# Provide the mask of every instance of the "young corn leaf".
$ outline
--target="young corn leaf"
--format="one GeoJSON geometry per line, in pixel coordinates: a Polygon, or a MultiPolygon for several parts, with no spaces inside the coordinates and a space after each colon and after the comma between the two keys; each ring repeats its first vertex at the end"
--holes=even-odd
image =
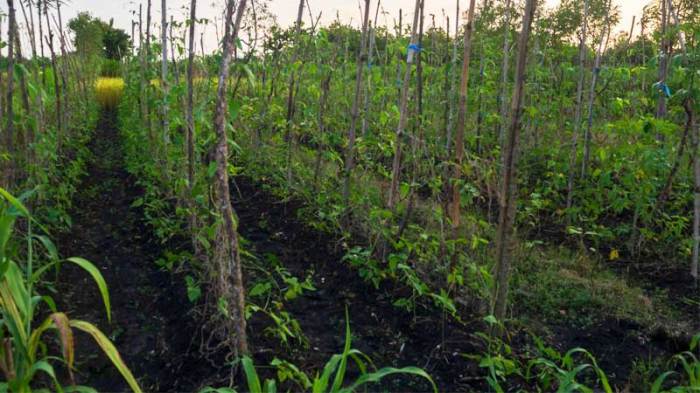
{"type": "Polygon", "coordinates": [[[10,204],[12,206],[25,217],[29,217],[29,212],[27,208],[16,198],[9,193],[4,188],[0,187],[0,196],[4,197],[10,204]]]}
{"type": "Polygon", "coordinates": [[[658,393],[662,392],[663,383],[664,383],[666,379],[676,373],[673,371],[667,371],[663,373],[654,381],[654,382],[650,390],[650,393],[658,393]]]}
{"type": "Polygon", "coordinates": [[[63,392],[66,393],[97,393],[99,392],[95,389],[90,387],[79,385],[74,385],[76,386],[71,386],[63,388],[63,392]]]}
{"type": "Polygon", "coordinates": [[[345,345],[340,362],[336,376],[332,387],[331,392],[338,392],[342,387],[347,366],[347,359],[349,355],[351,348],[351,336],[349,318],[349,314],[347,306],[345,311],[346,317],[346,330],[345,345]]]}
{"type": "Polygon", "coordinates": [[[252,361],[249,357],[246,356],[241,359],[242,366],[246,377],[249,393],[262,393],[262,391],[259,378],[256,371],[252,361]]]}
{"type": "Polygon", "coordinates": [[[415,367],[407,367],[399,369],[395,368],[387,367],[372,373],[364,374],[359,378],[350,386],[339,391],[339,393],[351,393],[357,391],[362,385],[370,383],[375,383],[392,374],[402,374],[419,376],[429,381],[432,387],[434,393],[438,393],[437,387],[431,377],[422,369],[415,367]]]}
{"type": "Polygon", "coordinates": [[[325,393],[329,383],[330,378],[333,373],[337,368],[341,360],[342,356],[337,354],[332,356],[330,360],[326,364],[320,377],[317,377],[314,381],[312,391],[314,393],[325,393]]]}
{"type": "Polygon", "coordinates": [[[72,257],[67,259],[68,261],[73,263],[77,265],[83,269],[90,274],[98,286],[100,292],[104,303],[107,315],[108,320],[111,324],[111,312],[110,299],[107,285],[102,275],[97,268],[90,262],[82,258],[76,257],[72,257]]]}
{"type": "Polygon", "coordinates": [[[219,388],[207,387],[197,392],[200,393],[237,393],[235,389],[229,388],[219,388]]]}
{"type": "Polygon", "coordinates": [[[31,367],[28,374],[30,380],[33,379],[36,374],[41,371],[50,376],[53,381],[57,381],[54,369],[49,363],[43,360],[41,360],[34,363],[31,367]]]}
{"type": "Polygon", "coordinates": [[[72,320],[70,323],[72,327],[78,329],[91,335],[96,342],[114,365],[122,375],[125,380],[134,393],[143,393],[133,375],[122,359],[114,344],[95,326],[87,322],[78,320],[72,320]]]}

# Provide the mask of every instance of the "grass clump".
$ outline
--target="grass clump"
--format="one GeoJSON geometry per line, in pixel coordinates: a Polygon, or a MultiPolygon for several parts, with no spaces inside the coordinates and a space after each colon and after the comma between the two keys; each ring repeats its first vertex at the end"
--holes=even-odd
{"type": "Polygon", "coordinates": [[[622,278],[616,275],[592,257],[564,248],[534,249],[525,251],[522,259],[523,263],[519,266],[516,281],[515,301],[529,313],[537,315],[546,320],[555,322],[562,321],[570,322],[583,326],[588,326],[600,320],[611,317],[645,323],[653,320],[655,306],[653,300],[645,294],[641,288],[631,286],[622,278]]]}

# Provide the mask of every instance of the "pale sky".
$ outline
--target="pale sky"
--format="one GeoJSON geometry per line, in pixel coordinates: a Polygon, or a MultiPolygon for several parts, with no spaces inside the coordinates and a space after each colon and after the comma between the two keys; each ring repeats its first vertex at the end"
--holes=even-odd
{"type": "MultiPolygon", "coordinates": [[[[130,33],[131,29],[132,12],[138,10],[139,0],[68,0],[64,10],[64,17],[66,21],[81,11],[88,11],[93,15],[105,20],[114,19],[115,25],[130,33]]],[[[343,20],[348,21],[352,18],[354,24],[359,24],[360,16],[358,0],[309,0],[312,12],[316,15],[323,10],[322,23],[327,23],[335,19],[337,11],[343,20]]],[[[613,0],[614,4],[620,7],[622,12],[620,24],[615,31],[628,31],[632,19],[635,14],[638,22],[643,7],[652,0],[613,0]]],[[[393,18],[398,18],[399,8],[404,9],[404,20],[412,21],[414,0],[382,0],[382,6],[388,14],[387,19],[380,15],[379,24],[388,24],[393,27],[393,18]]],[[[272,0],[270,8],[282,25],[291,25],[295,19],[298,5],[298,0],[272,0]]],[[[426,15],[435,14],[438,25],[444,25],[442,14],[443,10],[450,15],[452,21],[454,16],[456,0],[426,0],[426,15]]],[[[198,0],[198,17],[213,19],[222,17],[224,0],[198,0]]],[[[184,20],[188,14],[189,0],[167,0],[169,12],[177,19],[184,20]]],[[[206,31],[205,45],[207,50],[212,50],[217,43],[213,26],[206,31]]],[[[152,0],[154,11],[153,17],[157,22],[160,18],[160,0],[152,0]]],[[[550,7],[556,5],[560,0],[545,0],[550,7]]],[[[468,6],[468,0],[460,0],[462,10],[468,6]]],[[[308,11],[305,11],[305,19],[308,24],[308,11]]],[[[372,0],[372,6],[376,6],[376,0],[372,0]]],[[[18,16],[21,22],[21,13],[18,9],[18,16]]],[[[425,23],[430,23],[428,16],[425,23]]],[[[637,25],[636,32],[640,31],[637,25]]]]}

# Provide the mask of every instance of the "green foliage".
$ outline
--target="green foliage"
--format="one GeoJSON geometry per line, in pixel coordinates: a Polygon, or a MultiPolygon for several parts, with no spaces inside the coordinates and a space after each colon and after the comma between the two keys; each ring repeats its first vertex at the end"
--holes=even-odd
{"type": "Polygon", "coordinates": [[[93,18],[88,12],[82,12],[68,22],[68,26],[72,31],[74,35],[74,40],[73,44],[80,55],[86,57],[92,57],[101,55],[104,47],[103,37],[105,32],[102,27],[102,23],[99,19],[93,18]]]}
{"type": "MultiPolygon", "coordinates": [[[[129,36],[125,31],[114,27],[112,18],[108,23],[94,17],[87,12],[82,12],[68,22],[68,27],[73,31],[74,37],[74,44],[78,52],[82,56],[87,57],[104,56],[106,59],[118,61],[128,54],[132,44],[131,44],[129,36]]],[[[106,76],[116,76],[114,75],[103,75],[106,76]]]]}
{"type": "Polygon", "coordinates": [[[561,248],[547,251],[520,249],[517,254],[522,262],[517,267],[515,303],[523,307],[529,316],[549,322],[564,321],[579,326],[589,326],[600,320],[611,317],[628,320],[636,320],[643,324],[659,318],[664,308],[661,304],[661,299],[651,298],[640,289],[631,286],[615,274],[604,269],[598,260],[565,249],[561,248]]]}
{"type": "MultiPolygon", "coordinates": [[[[247,175],[279,199],[299,201],[299,219],[319,232],[338,239],[347,263],[369,284],[380,289],[384,283],[398,284],[406,295],[393,301],[397,307],[414,312],[420,307],[437,308],[459,319],[461,308],[482,309],[493,291],[492,260],[499,192],[501,102],[508,97],[510,85],[501,86],[502,6],[484,11],[477,24],[471,74],[478,78],[468,84],[466,160],[458,170],[463,213],[454,238],[445,211],[444,191],[449,184],[446,174],[453,168],[447,137],[454,127],[455,91],[459,62],[450,62],[451,50],[459,51],[460,41],[449,40],[442,31],[429,29],[422,49],[422,107],[412,98],[404,145],[398,207],[387,209],[386,196],[397,139],[395,131],[399,119],[397,77],[405,69],[406,33],[377,29],[373,64],[364,71],[362,130],[358,135],[348,204],[341,193],[357,51],[361,43],[359,30],[339,22],[313,31],[304,27],[299,43],[294,41],[294,30],[271,26],[259,51],[233,64],[230,83],[236,95],[229,103],[230,175],[247,175]],[[326,106],[320,103],[329,76],[326,106]],[[302,55],[294,64],[291,60],[294,52],[302,55]],[[285,90],[290,79],[295,90],[285,90]]],[[[528,62],[527,102],[523,117],[523,145],[518,192],[518,239],[512,296],[517,308],[533,318],[586,326],[605,316],[648,322],[662,313],[655,299],[614,274],[606,263],[614,261],[626,267],[645,259],[671,267],[685,267],[691,241],[689,211],[692,198],[692,174],[687,154],[679,155],[684,117],[682,102],[697,89],[692,80],[698,57],[695,53],[673,60],[667,81],[672,97],[660,97],[657,76],[659,37],[647,34],[627,40],[612,38],[604,57],[592,122],[592,150],[586,178],[579,177],[583,153],[581,144],[572,150],[573,132],[583,126],[573,124],[577,75],[590,81],[592,49],[604,38],[606,1],[591,1],[586,69],[575,66],[581,1],[566,1],[538,16],[531,58],[528,62]],[[667,200],[658,203],[674,164],[679,165],[667,200]],[[670,110],[665,118],[655,116],[658,99],[666,100],[670,110]],[[573,204],[567,208],[568,173],[574,172],[573,204]]],[[[198,58],[195,64],[195,170],[193,184],[187,184],[183,111],[184,82],[170,78],[168,96],[157,82],[153,50],[144,70],[139,58],[127,58],[124,65],[125,89],[120,108],[120,127],[125,140],[128,168],[145,192],[137,204],[163,244],[182,237],[193,238],[193,247],[206,257],[216,246],[217,217],[213,208],[211,184],[216,168],[213,158],[214,135],[211,124],[219,52],[198,58]],[[168,103],[170,130],[160,130],[162,103],[168,103]]],[[[584,389],[586,384],[610,389],[591,355],[579,349],[563,355],[541,348],[542,354],[522,363],[501,347],[486,364],[495,387],[512,374],[547,388],[584,389]]],[[[246,256],[256,274],[249,285],[247,314],[262,312],[270,323],[265,331],[285,343],[304,344],[303,333],[284,305],[314,288],[309,277],[291,277],[273,257],[260,262],[246,256]]],[[[211,276],[199,258],[174,259],[165,255],[162,266],[192,268],[186,284],[191,299],[198,298],[211,276]]],[[[298,369],[281,361],[277,365],[287,379],[297,376],[301,387],[308,388],[298,369]]],[[[697,21],[682,29],[695,38],[697,21]]],[[[514,17],[506,35],[516,37],[514,17]]],[[[257,381],[255,390],[275,389],[257,381]]],[[[690,20],[698,15],[684,8],[690,20]]]]}

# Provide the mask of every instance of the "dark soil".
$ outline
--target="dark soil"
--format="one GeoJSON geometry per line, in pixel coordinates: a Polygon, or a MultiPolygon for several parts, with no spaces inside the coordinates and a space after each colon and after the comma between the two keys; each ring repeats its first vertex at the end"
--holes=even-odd
{"type": "MultiPolygon", "coordinates": [[[[364,282],[342,259],[343,255],[340,245],[333,237],[308,228],[296,216],[299,206],[294,202],[281,202],[262,190],[262,184],[255,184],[248,178],[238,178],[233,189],[234,201],[240,220],[240,233],[249,242],[248,249],[264,263],[272,253],[300,282],[312,272],[315,289],[287,303],[286,308],[298,321],[308,341],[308,349],[290,349],[280,344],[279,340],[262,332],[272,322],[265,315],[255,315],[250,324],[255,361],[259,365],[266,365],[276,357],[290,361],[304,370],[320,371],[333,354],[341,353],[344,345],[345,329],[345,308],[348,308],[353,347],[370,356],[378,368],[390,366],[394,367],[415,366],[422,367],[433,377],[441,392],[482,390],[486,388],[473,360],[469,360],[462,355],[476,352],[475,341],[469,334],[478,328],[477,324],[467,327],[442,318],[442,314],[421,308],[414,313],[405,312],[391,303],[400,296],[409,295],[397,288],[376,288],[364,282]]],[[[414,377],[399,377],[387,381],[383,387],[392,392],[428,391],[431,387],[423,381],[414,377]]]]}
{"type": "MultiPolygon", "coordinates": [[[[251,264],[261,265],[269,272],[277,262],[301,281],[311,274],[315,289],[285,303],[284,307],[299,323],[307,341],[305,346],[290,338],[290,345],[284,345],[266,329],[275,324],[262,313],[255,313],[248,324],[253,357],[263,376],[273,376],[275,371],[267,367],[274,358],[289,360],[312,376],[323,367],[333,354],[342,352],[345,334],[345,309],[349,312],[353,347],[370,356],[377,367],[419,366],[434,378],[440,392],[488,391],[483,372],[475,361],[463,355],[483,352],[483,344],[473,333],[485,329],[478,314],[462,314],[467,324],[457,323],[431,307],[419,307],[411,314],[392,305],[397,298],[411,296],[405,288],[383,285],[378,289],[366,283],[342,260],[344,247],[336,238],[305,226],[299,217],[301,205],[294,201],[281,202],[265,189],[266,184],[238,177],[232,190],[234,206],[238,212],[245,251],[257,257],[255,262],[247,260],[246,278],[248,289],[259,279],[251,264]]],[[[84,272],[64,264],[58,285],[63,303],[59,305],[69,316],[95,322],[113,341],[146,392],[193,392],[205,385],[224,386],[231,372],[221,361],[212,364],[198,352],[201,323],[194,319],[181,276],[160,270],[154,262],[162,254],[164,246],[155,242],[138,209],[130,206],[143,193],[124,169],[123,155],[113,113],[105,113],[90,144],[93,157],[75,202],[72,230],[59,241],[65,256],[82,256],[94,262],[103,273],[110,289],[113,319],[111,324],[107,322],[103,306],[96,287],[84,272]]],[[[623,387],[630,372],[633,359],[675,350],[666,338],[661,338],[649,348],[650,339],[641,333],[642,328],[619,321],[605,321],[595,328],[578,330],[570,326],[552,327],[548,338],[562,351],[575,346],[590,348],[615,384],[623,387]]],[[[77,340],[77,381],[105,392],[128,390],[122,378],[88,336],[78,335],[77,340]]],[[[395,377],[384,382],[383,389],[394,392],[428,392],[429,384],[415,377],[395,377]]],[[[521,334],[513,342],[517,352],[531,344],[525,335],[521,334]]],[[[294,392],[300,389],[288,384],[294,392]]]]}
{"type": "MultiPolygon", "coordinates": [[[[97,324],[115,343],[125,361],[146,392],[165,391],[194,391],[214,373],[208,363],[200,357],[191,345],[198,326],[190,315],[190,307],[181,278],[159,270],[154,261],[160,256],[160,247],[152,241],[149,229],[145,227],[139,211],[130,206],[142,192],[124,168],[120,137],[115,125],[116,117],[114,113],[104,113],[89,146],[93,156],[76,198],[71,216],[73,220],[72,230],[60,239],[60,248],[65,256],[81,256],[91,261],[99,268],[108,284],[112,305],[112,324],[108,323],[103,304],[96,286],[88,275],[76,267],[64,263],[59,280],[61,307],[72,318],[83,319],[97,324]]],[[[94,387],[101,392],[129,391],[121,376],[88,335],[80,334],[76,338],[77,383],[94,387]]]]}
{"type": "MultiPolygon", "coordinates": [[[[275,357],[291,360],[305,370],[319,370],[333,354],[342,351],[344,332],[344,307],[348,305],[354,347],[372,356],[377,366],[422,366],[435,380],[441,392],[489,391],[485,381],[485,370],[479,370],[476,362],[462,355],[484,352],[483,342],[475,339],[473,333],[486,330],[474,315],[470,325],[460,325],[432,310],[421,308],[414,314],[403,312],[391,303],[396,299],[407,295],[403,289],[384,286],[378,290],[359,279],[358,273],[343,262],[339,244],[330,237],[308,228],[296,216],[300,206],[294,202],[283,202],[263,191],[265,185],[246,178],[237,178],[234,202],[239,215],[241,233],[250,243],[249,250],[264,262],[266,254],[274,254],[281,263],[301,280],[312,271],[316,290],[288,303],[287,308],[298,320],[309,341],[309,351],[288,351],[275,340],[265,336],[253,339],[257,364],[266,365],[275,357]]],[[[664,359],[688,348],[686,342],[659,332],[653,332],[635,322],[608,318],[586,327],[553,324],[534,331],[562,354],[575,347],[587,348],[595,357],[599,365],[607,374],[611,384],[621,389],[625,388],[632,374],[634,360],[664,359]]],[[[535,348],[531,338],[525,331],[516,329],[511,343],[515,353],[524,356],[535,348]]],[[[387,387],[389,391],[422,391],[428,387],[402,378],[387,387]]],[[[258,316],[252,319],[251,328],[257,334],[271,323],[267,318],[258,316]]],[[[508,383],[518,385],[523,382],[514,379],[508,383]]]]}

